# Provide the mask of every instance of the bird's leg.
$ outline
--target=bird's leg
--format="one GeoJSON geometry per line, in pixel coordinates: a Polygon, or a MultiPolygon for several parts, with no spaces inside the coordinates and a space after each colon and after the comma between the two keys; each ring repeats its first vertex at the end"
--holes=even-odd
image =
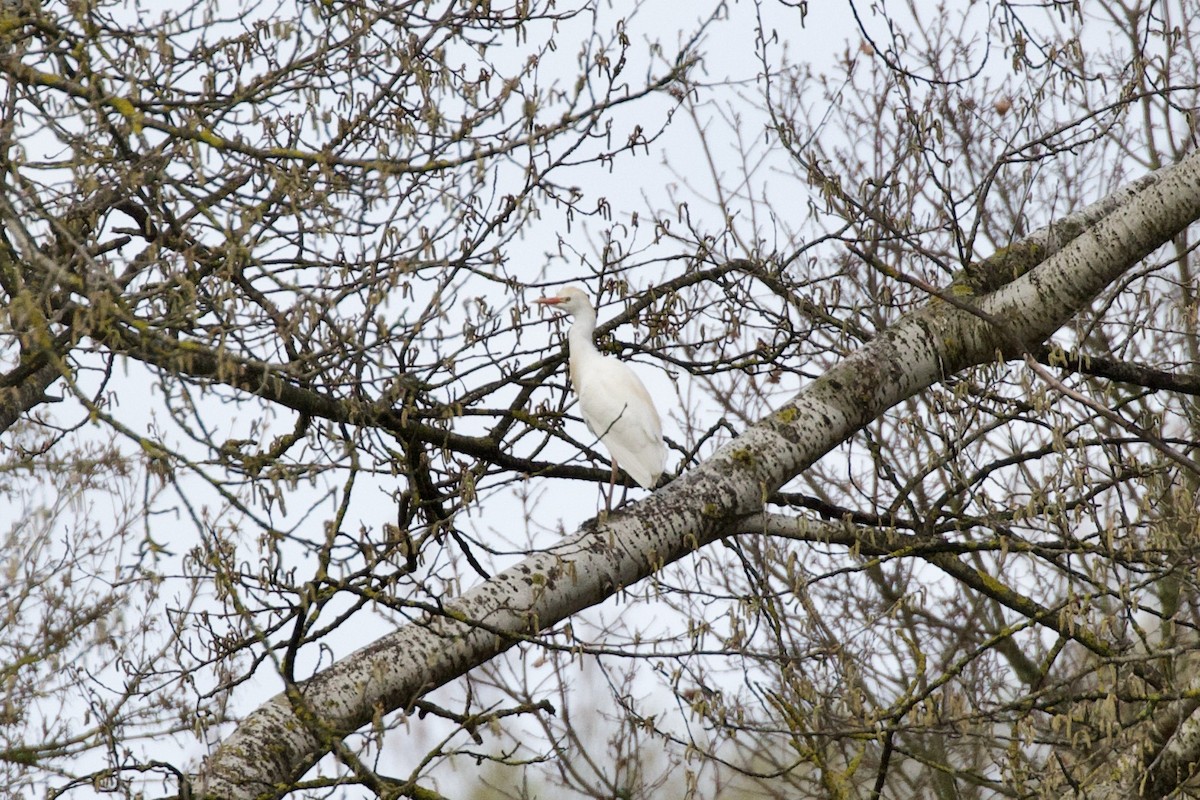
{"type": "Polygon", "coordinates": [[[615,491],[615,484],[618,468],[616,457],[612,458],[612,468],[606,501],[606,511],[611,513],[612,507],[612,502],[615,491]]]}

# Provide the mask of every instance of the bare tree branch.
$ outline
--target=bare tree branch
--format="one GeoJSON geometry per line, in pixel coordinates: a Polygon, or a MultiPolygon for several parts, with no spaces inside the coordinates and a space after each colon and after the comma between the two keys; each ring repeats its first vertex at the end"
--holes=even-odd
{"type": "MultiPolygon", "coordinates": [[[[291,691],[272,699],[247,718],[207,761],[196,783],[200,797],[252,798],[289,783],[342,736],[367,723],[381,706],[386,712],[407,707],[422,696],[508,648],[733,531],[741,519],[761,508],[762,499],[888,408],[968,366],[986,363],[1008,342],[1007,333],[994,331],[979,317],[939,302],[905,317],[711,457],[644,501],[580,532],[561,545],[533,556],[445,605],[445,610],[369,645],[291,691]]],[[[1200,217],[1200,156],[1192,156],[1163,173],[1054,255],[1021,277],[978,299],[980,310],[1003,318],[1028,341],[1040,341],[1067,321],[1128,268],[1200,217]]]]}

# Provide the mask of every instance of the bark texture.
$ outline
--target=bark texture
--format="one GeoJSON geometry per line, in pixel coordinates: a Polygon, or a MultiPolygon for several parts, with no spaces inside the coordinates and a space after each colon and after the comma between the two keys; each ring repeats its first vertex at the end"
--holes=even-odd
{"type": "MultiPolygon", "coordinates": [[[[335,745],[338,738],[368,723],[376,713],[395,711],[530,636],[605,598],[691,552],[737,530],[746,516],[762,511],[764,498],[896,403],[965,368],[995,360],[999,351],[1015,356],[1038,345],[1130,267],[1200,217],[1200,157],[1194,155],[1073,217],[1071,226],[1053,226],[1024,240],[1038,256],[1022,264],[1013,278],[989,294],[949,290],[895,324],[707,460],[640,503],[599,523],[592,521],[559,546],[537,554],[448,603],[444,611],[395,632],[346,657],[291,692],[274,697],[249,716],[206,761],[195,783],[198,796],[237,799],[276,795],[335,745]]],[[[1175,744],[1193,741],[1190,724],[1175,744]]]]}

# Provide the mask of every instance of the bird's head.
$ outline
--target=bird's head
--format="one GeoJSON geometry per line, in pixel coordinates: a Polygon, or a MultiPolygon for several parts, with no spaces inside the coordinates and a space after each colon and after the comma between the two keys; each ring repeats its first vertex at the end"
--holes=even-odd
{"type": "Polygon", "coordinates": [[[537,298],[534,302],[541,305],[553,307],[573,316],[590,313],[595,313],[589,298],[585,292],[577,287],[565,287],[556,295],[537,298]]]}

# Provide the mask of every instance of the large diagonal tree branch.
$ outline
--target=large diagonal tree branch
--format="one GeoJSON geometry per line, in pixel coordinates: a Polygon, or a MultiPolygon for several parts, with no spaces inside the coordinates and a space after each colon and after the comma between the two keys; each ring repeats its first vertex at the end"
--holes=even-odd
{"type": "Polygon", "coordinates": [[[1200,217],[1200,157],[1192,156],[1139,187],[1057,253],[984,296],[957,294],[961,304],[937,299],[895,324],[701,464],[642,502],[600,524],[589,522],[563,544],[532,556],[446,605],[444,613],[405,627],[344,658],[296,688],[274,697],[246,718],[210,757],[195,782],[200,794],[214,797],[247,798],[277,793],[334,746],[338,738],[370,722],[373,715],[402,708],[529,636],[603,599],[734,530],[737,520],[762,509],[764,498],[892,406],[951,374],[1037,344],[1085,307],[1107,284],[1200,217]]]}

